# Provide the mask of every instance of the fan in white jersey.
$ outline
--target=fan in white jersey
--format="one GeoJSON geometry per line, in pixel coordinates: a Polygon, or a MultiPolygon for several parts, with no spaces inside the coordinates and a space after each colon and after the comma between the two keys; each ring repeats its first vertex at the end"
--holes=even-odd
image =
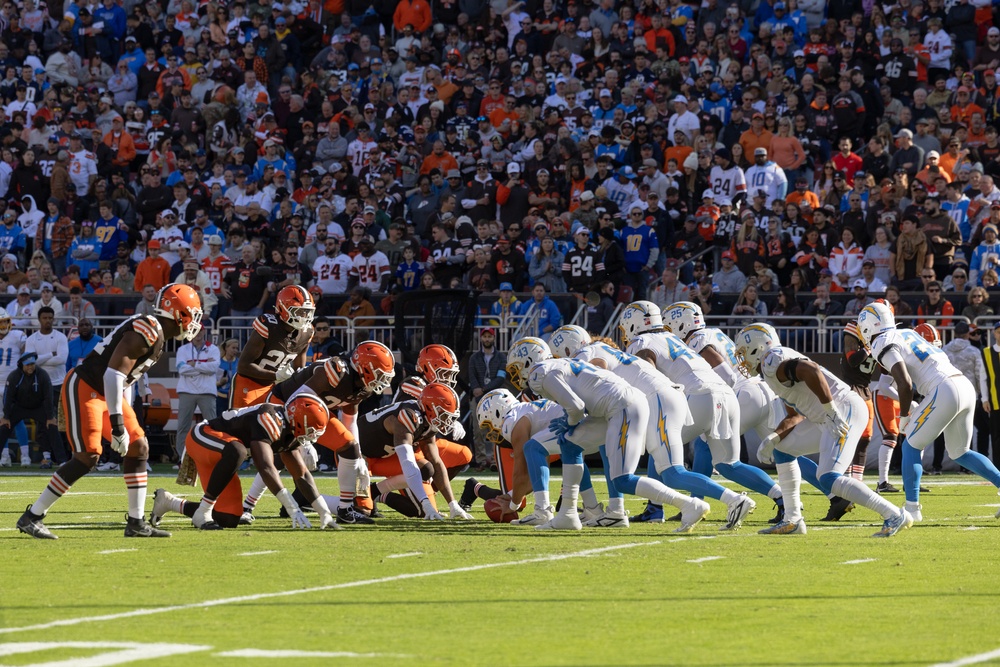
{"type": "MultiPolygon", "coordinates": [[[[24,351],[26,336],[22,330],[12,330],[12,321],[10,315],[0,308],[0,417],[4,416],[2,412],[7,379],[12,371],[17,368],[18,361],[24,351]]],[[[14,429],[20,447],[22,468],[30,465],[27,428],[22,420],[14,429]]],[[[7,441],[0,444],[0,467],[7,467],[11,465],[11,459],[7,441]]]]}
{"type": "Polygon", "coordinates": [[[759,146],[754,152],[754,165],[745,171],[748,192],[753,193],[759,191],[763,192],[765,199],[765,207],[771,208],[776,199],[784,200],[787,190],[788,182],[783,170],[774,162],[768,160],[767,149],[759,146]]]}
{"type": "Polygon", "coordinates": [[[711,463],[719,473],[743,486],[777,501],[781,496],[779,486],[760,469],[740,461],[740,406],[734,390],[720,378],[703,358],[690,350],[678,337],[664,329],[659,308],[650,302],[640,301],[631,303],[623,311],[619,326],[622,340],[628,344],[628,352],[649,362],[674,383],[682,387],[694,422],[682,429],[682,442],[691,442],[703,436],[711,453],[711,463]]]}
{"type": "Polygon", "coordinates": [[[976,401],[976,390],[969,380],[953,365],[941,349],[934,347],[913,330],[897,330],[892,312],[882,303],[873,303],[863,309],[858,317],[857,326],[863,342],[871,351],[872,356],[895,379],[900,405],[899,429],[904,436],[902,462],[906,507],[920,521],[919,489],[922,472],[921,452],[940,435],[944,435],[946,449],[953,461],[977,474],[1000,488],[1000,472],[992,462],[981,454],[970,449],[976,401]],[[924,398],[912,409],[914,390],[924,398]]]}
{"type": "Polygon", "coordinates": [[[391,273],[387,256],[374,248],[374,243],[366,234],[358,244],[360,252],[354,257],[350,276],[352,285],[357,284],[376,292],[385,291],[383,288],[387,283],[391,273]]]}
{"type": "Polygon", "coordinates": [[[760,532],[766,534],[805,534],[806,526],[801,514],[800,496],[801,472],[797,457],[819,453],[816,475],[821,489],[879,513],[884,519],[883,528],[874,536],[889,537],[912,524],[913,519],[905,509],[897,508],[859,481],[844,474],[853,459],[855,449],[867,423],[867,408],[863,399],[833,374],[790,348],[782,347],[774,328],[766,324],[752,324],[741,330],[735,340],[741,371],[750,376],[762,375],[769,386],[789,407],[788,414],[776,431],[765,439],[758,451],[758,460],[767,461],[773,458],[786,505],[785,520],[760,532]]]}
{"type": "Polygon", "coordinates": [[[732,161],[732,155],[728,148],[720,148],[715,153],[713,166],[710,173],[710,182],[712,191],[716,200],[723,197],[730,199],[736,207],[739,198],[745,197],[747,189],[746,177],[742,169],[732,161]]]}
{"type": "MultiPolygon", "coordinates": [[[[634,473],[645,446],[645,432],[648,421],[648,407],[640,392],[610,372],[576,360],[554,359],[543,341],[528,338],[515,343],[508,355],[507,374],[517,389],[529,388],[535,395],[554,401],[565,409],[567,418],[549,425],[557,435],[572,435],[576,427],[588,416],[607,420],[605,436],[608,465],[614,486],[623,493],[639,495],[658,502],[671,504],[682,511],[682,524],[677,532],[689,532],[711,510],[705,501],[684,497],[656,480],[637,477],[634,473]]],[[[564,471],[562,507],[550,523],[550,527],[560,528],[571,524],[569,513],[574,513],[579,484],[579,478],[567,479],[564,471]]]]}
{"type": "Polygon", "coordinates": [[[340,239],[329,235],[325,241],[324,254],[316,258],[311,268],[316,283],[325,294],[342,294],[348,292],[349,277],[354,267],[354,262],[350,256],[340,252],[341,244],[340,239]]]}

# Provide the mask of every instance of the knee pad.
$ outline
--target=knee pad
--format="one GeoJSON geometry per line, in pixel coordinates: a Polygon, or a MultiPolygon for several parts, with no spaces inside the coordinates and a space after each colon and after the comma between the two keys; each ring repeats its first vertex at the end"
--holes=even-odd
{"type": "Polygon", "coordinates": [[[822,489],[827,493],[831,493],[833,484],[840,478],[842,477],[842,473],[828,472],[821,475],[818,480],[822,489]]]}
{"type": "Polygon", "coordinates": [[[422,480],[427,481],[431,480],[433,477],[434,468],[433,464],[429,461],[424,460],[420,465],[420,469],[422,480]]]}
{"type": "Polygon", "coordinates": [[[614,479],[613,483],[615,487],[619,492],[634,495],[637,485],[638,478],[634,475],[623,475],[614,479]]]}
{"type": "Polygon", "coordinates": [[[790,463],[797,458],[786,453],[776,449],[773,453],[774,462],[777,464],[780,463],[790,463]]]}

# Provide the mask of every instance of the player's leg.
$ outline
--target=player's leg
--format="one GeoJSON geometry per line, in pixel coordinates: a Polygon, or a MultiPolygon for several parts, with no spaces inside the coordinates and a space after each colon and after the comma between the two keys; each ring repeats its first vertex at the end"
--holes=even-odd
{"type": "Polygon", "coordinates": [[[805,457],[818,451],[820,435],[820,428],[811,422],[805,420],[800,422],[781,440],[774,446],[774,459],[785,506],[784,520],[758,532],[762,534],[782,535],[787,534],[805,534],[807,530],[803,517],[800,490],[803,477],[799,462],[812,464],[811,460],[805,457]]]}
{"type": "MultiPolygon", "coordinates": [[[[192,516],[192,521],[195,527],[209,529],[214,528],[213,510],[237,475],[240,466],[248,455],[247,446],[240,442],[210,428],[203,423],[194,428],[196,443],[207,450],[216,451],[219,457],[205,455],[201,464],[195,459],[199,466],[199,478],[202,482],[204,493],[197,509],[192,516]]],[[[236,487],[239,491],[239,483],[237,478],[236,487]]]]}
{"type": "Polygon", "coordinates": [[[540,530],[580,530],[582,525],[577,508],[580,486],[583,478],[585,467],[583,460],[583,448],[564,439],[559,445],[559,450],[562,461],[563,479],[560,508],[550,521],[537,527],[540,530]]]}
{"type": "MultiPolygon", "coordinates": [[[[606,422],[596,417],[590,417],[576,427],[573,432],[565,438],[566,444],[580,448],[582,452],[578,462],[584,465],[579,482],[579,495],[583,502],[584,512],[581,518],[583,525],[605,527],[625,526],[628,520],[625,514],[622,500],[617,501],[619,506],[614,512],[609,508],[607,514],[603,505],[598,502],[593,486],[589,468],[583,462],[583,456],[598,453],[604,444],[607,430],[606,422]]],[[[566,465],[570,465],[564,459],[563,485],[567,483],[566,465]]],[[[574,478],[576,472],[570,471],[570,480],[574,478]]],[[[619,493],[611,487],[610,491],[615,494],[619,493]]],[[[573,462],[578,458],[573,455],[573,462]]],[[[560,503],[564,500],[561,496],[560,503]]]]}
{"type": "Polygon", "coordinates": [[[878,454],[878,484],[877,491],[881,493],[895,493],[899,490],[888,481],[889,468],[893,452],[897,445],[899,433],[898,424],[899,405],[897,400],[881,392],[875,392],[874,399],[874,408],[875,416],[882,438],[878,454]]]}
{"type": "Polygon", "coordinates": [[[865,428],[860,439],[851,464],[848,469],[848,474],[853,478],[859,481],[863,481],[867,457],[867,452],[874,430],[874,411],[872,399],[859,391],[858,394],[865,402],[868,412],[868,416],[865,428]]]}
{"type": "Polygon", "coordinates": [[[965,377],[950,378],[949,382],[954,384],[958,399],[958,409],[954,418],[944,429],[945,445],[950,457],[959,464],[988,481],[996,487],[1000,487],[1000,470],[982,453],[970,449],[976,406],[976,398],[974,388],[965,377]]]}
{"type": "Polygon", "coordinates": [[[954,384],[946,381],[935,388],[934,392],[924,398],[916,408],[910,411],[908,422],[903,430],[904,436],[902,447],[902,472],[907,511],[920,514],[920,483],[923,472],[922,455],[923,450],[934,442],[958,412],[960,398],[954,384]]]}
{"type": "MultiPolygon", "coordinates": [[[[349,429],[337,418],[331,416],[326,430],[317,441],[318,445],[335,452],[337,456],[337,475],[339,491],[339,497],[334,505],[338,523],[371,525],[375,521],[354,509],[354,501],[359,489],[359,479],[366,489],[370,483],[370,479],[363,479],[367,468],[361,453],[360,446],[349,429]]],[[[309,505],[296,499],[300,505],[309,505]]]]}
{"type": "Polygon", "coordinates": [[[39,497],[25,512],[17,522],[17,526],[20,531],[36,537],[54,539],[54,535],[43,525],[42,520],[54,503],[65,494],[74,483],[95,467],[102,451],[101,440],[102,421],[107,410],[105,401],[75,375],[71,371],[63,385],[61,399],[67,414],[67,431],[74,455],[56,471],[39,497]]]}
{"type": "MultiPolygon", "coordinates": [[[[129,400],[122,400],[122,416],[125,429],[129,437],[128,449],[122,460],[123,475],[127,490],[128,504],[128,520],[125,532],[126,537],[168,537],[169,533],[157,530],[145,522],[145,507],[147,492],[147,479],[148,441],[129,400]]],[[[105,440],[111,440],[111,429],[110,416],[106,411],[103,415],[102,435],[105,440]]]]}

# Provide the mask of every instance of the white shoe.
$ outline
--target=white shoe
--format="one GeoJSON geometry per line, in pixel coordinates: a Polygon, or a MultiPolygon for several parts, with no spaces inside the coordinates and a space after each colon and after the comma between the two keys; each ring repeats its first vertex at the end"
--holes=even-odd
{"type": "Polygon", "coordinates": [[[596,524],[599,527],[622,528],[629,528],[628,512],[624,510],[619,512],[605,511],[602,516],[597,519],[596,524]]]}
{"type": "Polygon", "coordinates": [[[530,525],[537,526],[549,522],[554,516],[554,508],[550,506],[546,508],[540,508],[536,507],[532,513],[522,518],[513,520],[509,523],[513,525],[530,525]]]}
{"type": "Polygon", "coordinates": [[[177,499],[174,495],[164,489],[160,488],[154,492],[154,501],[150,516],[150,524],[155,527],[159,526],[163,516],[170,510],[171,501],[177,499]]]}
{"type": "Polygon", "coordinates": [[[882,537],[886,538],[891,537],[900,531],[909,528],[914,522],[912,517],[906,509],[901,509],[897,515],[884,521],[882,529],[873,535],[873,537],[882,537]]]}
{"type": "Polygon", "coordinates": [[[756,507],[756,503],[744,491],[740,496],[729,504],[726,524],[719,530],[726,531],[736,531],[741,527],[743,519],[754,511],[756,507]]]}
{"type": "Polygon", "coordinates": [[[254,523],[255,517],[252,510],[244,508],[239,521],[239,525],[250,525],[254,523]]]}
{"type": "Polygon", "coordinates": [[[543,524],[535,526],[536,530],[544,531],[551,530],[582,530],[582,524],[578,513],[574,512],[571,514],[564,514],[560,512],[555,515],[551,520],[543,524]]]}
{"type": "Polygon", "coordinates": [[[597,522],[604,514],[604,507],[602,503],[598,503],[597,507],[591,508],[584,507],[583,513],[581,519],[583,526],[592,527],[598,526],[597,522]]]}
{"type": "Polygon", "coordinates": [[[2,455],[0,455],[0,467],[11,467],[11,460],[10,455],[8,449],[4,449],[2,455]]]}
{"type": "MultiPolygon", "coordinates": [[[[30,459],[23,459],[20,463],[21,468],[26,468],[31,466],[31,462],[30,459]]],[[[44,460],[42,463],[45,464],[44,460]]]]}
{"type": "Polygon", "coordinates": [[[783,520],[776,524],[767,528],[758,531],[759,534],[776,535],[803,535],[807,533],[805,521],[801,519],[794,523],[783,520]]]}
{"type": "MultiPolygon", "coordinates": [[[[911,517],[914,523],[922,522],[922,505],[914,502],[906,501],[904,507],[911,517]]],[[[1000,511],[998,511],[997,517],[1000,518],[1000,511]]]]}
{"type": "Polygon", "coordinates": [[[118,471],[119,469],[119,465],[111,461],[104,462],[106,463],[98,465],[96,469],[101,472],[118,471]]]}
{"type": "Polygon", "coordinates": [[[694,528],[710,511],[710,505],[706,502],[702,500],[694,498],[690,498],[681,511],[681,526],[673,531],[676,533],[688,533],[692,532],[694,528]]]}

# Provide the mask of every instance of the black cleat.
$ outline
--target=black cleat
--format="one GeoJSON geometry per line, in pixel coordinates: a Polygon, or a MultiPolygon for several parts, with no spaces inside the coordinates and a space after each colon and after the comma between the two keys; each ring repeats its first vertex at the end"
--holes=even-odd
{"type": "Polygon", "coordinates": [[[144,518],[136,519],[127,516],[127,524],[124,533],[124,537],[170,537],[171,533],[154,527],[146,522],[144,518]]]}
{"type": "Polygon", "coordinates": [[[889,493],[899,493],[899,489],[889,482],[879,482],[876,488],[876,493],[880,494],[889,493]]]}
{"type": "Polygon", "coordinates": [[[203,524],[200,528],[200,530],[208,531],[223,530],[223,527],[214,521],[210,521],[203,524]]]}
{"type": "Polygon", "coordinates": [[[378,509],[378,505],[373,502],[373,506],[371,510],[368,515],[370,519],[379,519],[384,518],[384,514],[378,509]]]}
{"type": "Polygon", "coordinates": [[[776,505],[777,510],[776,515],[772,518],[768,520],[768,524],[777,524],[783,521],[785,514],[784,507],[776,505]]]}
{"type": "Polygon", "coordinates": [[[58,539],[43,523],[44,516],[35,515],[31,511],[31,505],[28,505],[25,511],[17,521],[16,526],[19,531],[39,539],[58,539]]]}
{"type": "Polygon", "coordinates": [[[826,516],[820,521],[838,521],[847,513],[854,509],[854,503],[843,498],[835,497],[830,502],[830,507],[826,516]]]}
{"type": "Polygon", "coordinates": [[[376,522],[371,518],[357,511],[352,507],[338,507],[337,512],[337,524],[356,525],[372,525],[376,522]]]}
{"type": "Polygon", "coordinates": [[[469,511],[472,507],[477,497],[475,494],[475,487],[479,482],[473,477],[471,477],[466,480],[463,491],[460,497],[459,502],[460,507],[465,511],[469,511]]]}

